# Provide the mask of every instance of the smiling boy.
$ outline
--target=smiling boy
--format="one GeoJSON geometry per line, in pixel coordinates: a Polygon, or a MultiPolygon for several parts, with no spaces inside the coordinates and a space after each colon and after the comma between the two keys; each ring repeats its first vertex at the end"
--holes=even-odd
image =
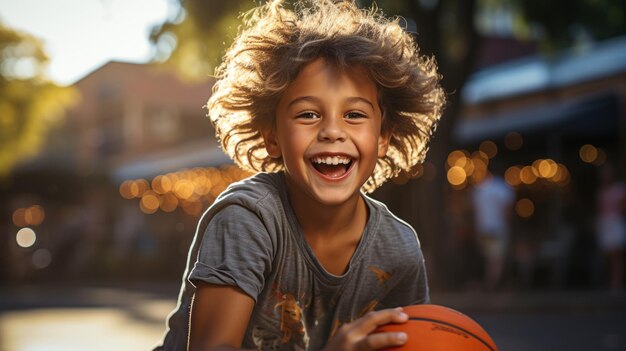
{"type": "Polygon", "coordinates": [[[177,307],[168,320],[169,329],[159,350],[205,350],[219,348],[249,348],[263,350],[371,350],[403,344],[407,337],[402,333],[372,333],[378,325],[404,322],[408,317],[396,307],[429,302],[426,271],[420,245],[414,230],[362,191],[372,191],[402,170],[408,172],[424,158],[427,143],[444,103],[434,62],[420,56],[411,36],[394,21],[387,21],[376,12],[359,10],[354,3],[325,0],[301,5],[294,11],[285,8],[280,1],[273,1],[252,11],[218,71],[218,79],[207,107],[224,149],[242,169],[263,172],[229,187],[204,214],[193,241],[177,307]]]}
{"type": "Polygon", "coordinates": [[[296,78],[283,93],[276,110],[276,127],[264,133],[264,138],[269,157],[282,158],[285,169],[285,179],[290,202],[306,240],[325,270],[338,276],[344,273],[360,239],[366,222],[367,208],[359,190],[373,172],[379,157],[385,156],[389,137],[381,134],[382,115],[378,103],[376,86],[362,67],[344,71],[324,58],[319,58],[304,66],[296,78]]]}

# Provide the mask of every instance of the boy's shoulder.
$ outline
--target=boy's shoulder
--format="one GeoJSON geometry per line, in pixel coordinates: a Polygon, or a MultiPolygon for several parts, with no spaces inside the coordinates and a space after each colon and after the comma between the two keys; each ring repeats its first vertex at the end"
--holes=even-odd
{"type": "Polygon", "coordinates": [[[416,232],[412,226],[392,213],[387,206],[387,205],[366,195],[364,197],[369,206],[371,211],[378,217],[378,222],[377,229],[380,233],[379,236],[379,240],[388,241],[397,244],[396,246],[410,248],[419,247],[420,243],[416,232]]]}
{"type": "Polygon", "coordinates": [[[275,200],[279,199],[284,187],[284,182],[280,173],[258,173],[250,177],[231,184],[215,199],[215,204],[224,203],[233,203],[252,204],[256,205],[261,201],[268,198],[275,200]]]}
{"type": "Polygon", "coordinates": [[[244,209],[250,213],[262,217],[266,216],[270,212],[276,212],[282,208],[281,193],[285,190],[281,173],[258,173],[250,177],[231,184],[218,196],[210,207],[206,210],[201,219],[199,229],[205,228],[208,223],[216,214],[229,207],[237,206],[244,209]]]}

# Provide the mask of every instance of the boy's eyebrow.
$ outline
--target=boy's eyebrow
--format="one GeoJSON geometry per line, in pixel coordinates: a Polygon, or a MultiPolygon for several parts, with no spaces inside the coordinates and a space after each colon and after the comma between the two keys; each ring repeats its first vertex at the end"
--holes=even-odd
{"type": "MultiPolygon", "coordinates": [[[[302,101],[309,101],[317,103],[319,103],[321,99],[318,98],[314,96],[302,96],[296,98],[289,102],[288,106],[286,107],[290,107],[295,104],[302,101]]],[[[354,96],[356,97],[350,97],[346,99],[346,102],[350,103],[357,102],[363,102],[369,105],[372,109],[372,110],[376,110],[374,104],[367,99],[362,97],[354,96]]]]}

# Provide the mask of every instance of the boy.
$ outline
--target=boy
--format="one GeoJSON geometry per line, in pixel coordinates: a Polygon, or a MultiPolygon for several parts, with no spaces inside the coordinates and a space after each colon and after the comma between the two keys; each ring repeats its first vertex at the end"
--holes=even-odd
{"type": "Polygon", "coordinates": [[[193,241],[177,307],[168,320],[169,329],[160,350],[206,350],[216,348],[249,348],[265,350],[327,350],[376,349],[404,344],[404,333],[372,333],[378,325],[406,322],[407,316],[397,307],[429,302],[426,272],[419,242],[412,228],[392,215],[383,204],[371,199],[360,191],[371,191],[402,171],[410,172],[424,157],[429,137],[439,117],[444,100],[434,62],[420,57],[412,38],[394,21],[387,21],[376,12],[359,10],[354,3],[323,0],[299,5],[294,11],[286,9],[279,1],[272,1],[251,12],[217,72],[217,80],[207,108],[223,148],[241,168],[262,173],[228,187],[203,216],[193,241]]]}

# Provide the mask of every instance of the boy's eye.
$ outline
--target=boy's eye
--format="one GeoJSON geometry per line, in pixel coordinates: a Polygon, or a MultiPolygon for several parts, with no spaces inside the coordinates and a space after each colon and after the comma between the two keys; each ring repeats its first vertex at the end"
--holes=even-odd
{"type": "Polygon", "coordinates": [[[349,119],[355,119],[364,118],[368,117],[363,113],[357,112],[350,112],[346,114],[345,117],[349,119]]]}
{"type": "Polygon", "coordinates": [[[318,118],[318,115],[316,113],[312,112],[304,112],[299,114],[295,117],[299,118],[308,119],[313,119],[318,118]]]}

